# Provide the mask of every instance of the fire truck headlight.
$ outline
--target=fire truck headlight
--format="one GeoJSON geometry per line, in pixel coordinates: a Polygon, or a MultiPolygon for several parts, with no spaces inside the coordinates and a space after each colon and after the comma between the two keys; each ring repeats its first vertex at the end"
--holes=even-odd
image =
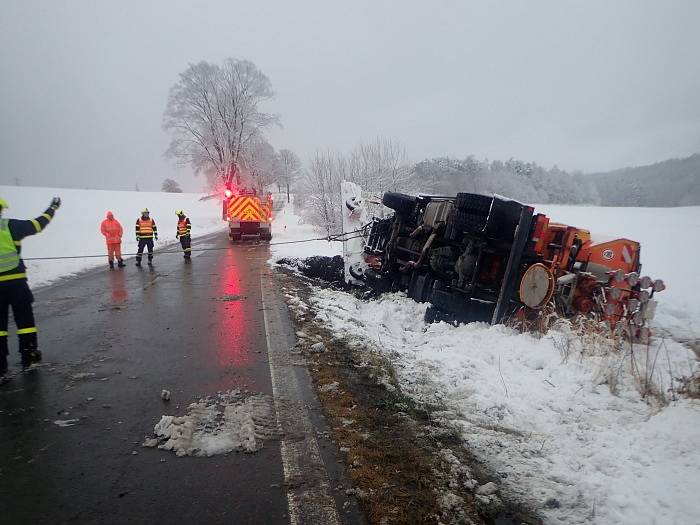
{"type": "Polygon", "coordinates": [[[639,281],[639,274],[636,272],[632,272],[626,275],[626,279],[627,283],[631,286],[635,286],[639,281]]]}
{"type": "Polygon", "coordinates": [[[653,285],[653,283],[652,279],[648,276],[643,276],[640,280],[640,287],[644,289],[649,288],[653,285]]]}
{"type": "Polygon", "coordinates": [[[652,288],[653,287],[654,292],[660,292],[665,290],[666,288],[664,281],[660,279],[658,279],[653,282],[652,288]]]}

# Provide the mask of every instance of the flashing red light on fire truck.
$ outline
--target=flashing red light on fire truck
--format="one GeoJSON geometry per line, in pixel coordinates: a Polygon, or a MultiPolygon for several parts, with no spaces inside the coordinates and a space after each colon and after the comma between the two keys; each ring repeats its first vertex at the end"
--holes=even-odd
{"type": "Polygon", "coordinates": [[[224,192],[224,195],[226,199],[230,199],[233,195],[233,193],[231,189],[227,188],[224,192]]]}

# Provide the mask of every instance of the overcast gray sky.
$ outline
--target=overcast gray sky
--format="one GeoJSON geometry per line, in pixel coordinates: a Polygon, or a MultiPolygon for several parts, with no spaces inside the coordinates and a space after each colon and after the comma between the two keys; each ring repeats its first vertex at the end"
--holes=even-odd
{"type": "Polygon", "coordinates": [[[158,189],[164,177],[175,177],[186,189],[197,190],[204,184],[187,170],[176,171],[163,154],[170,139],[160,126],[168,90],[188,63],[203,60],[219,62],[228,56],[252,61],[270,78],[277,95],[269,109],[281,115],[283,127],[269,134],[274,147],[294,149],[305,161],[317,149],[349,150],[356,142],[382,135],[401,140],[413,160],[442,155],[532,160],[546,166],[595,171],[648,163],[700,151],[700,2],[692,1],[441,1],[213,1],[53,1],[3,0],[0,4],[0,184],[48,185],[73,187],[158,189]]]}

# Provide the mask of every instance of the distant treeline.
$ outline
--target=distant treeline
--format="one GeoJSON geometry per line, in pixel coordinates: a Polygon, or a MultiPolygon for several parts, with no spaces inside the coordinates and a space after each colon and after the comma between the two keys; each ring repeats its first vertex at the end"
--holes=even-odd
{"type": "Polygon", "coordinates": [[[529,203],[543,203],[592,204],[608,206],[679,206],[700,205],[700,153],[684,159],[674,159],[647,166],[627,168],[604,173],[586,174],[579,172],[568,173],[555,167],[547,169],[533,163],[511,159],[506,162],[479,160],[472,156],[465,159],[439,158],[424,160],[415,166],[415,178],[431,192],[448,195],[461,191],[481,193],[497,193],[529,203]]]}

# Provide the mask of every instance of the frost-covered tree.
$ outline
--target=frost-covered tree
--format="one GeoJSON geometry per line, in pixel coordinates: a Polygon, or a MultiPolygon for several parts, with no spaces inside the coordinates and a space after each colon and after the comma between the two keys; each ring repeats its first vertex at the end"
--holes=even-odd
{"type": "Polygon", "coordinates": [[[178,82],[171,88],[163,120],[163,127],[173,135],[167,155],[175,159],[182,165],[190,165],[197,173],[213,169],[219,179],[226,181],[231,178],[238,168],[246,149],[255,141],[263,140],[263,131],[278,120],[276,116],[262,111],[261,104],[274,96],[270,80],[252,62],[228,58],[220,66],[203,61],[189,66],[180,76],[178,82]]]}
{"type": "Polygon", "coordinates": [[[178,182],[172,179],[166,178],[162,184],[161,191],[169,193],[182,193],[183,191],[180,186],[178,182]]]}
{"type": "Polygon", "coordinates": [[[302,165],[300,159],[293,151],[287,149],[283,149],[278,152],[278,158],[279,176],[278,180],[280,185],[285,185],[287,196],[287,202],[290,202],[290,187],[297,179],[301,173],[302,165]]]}

